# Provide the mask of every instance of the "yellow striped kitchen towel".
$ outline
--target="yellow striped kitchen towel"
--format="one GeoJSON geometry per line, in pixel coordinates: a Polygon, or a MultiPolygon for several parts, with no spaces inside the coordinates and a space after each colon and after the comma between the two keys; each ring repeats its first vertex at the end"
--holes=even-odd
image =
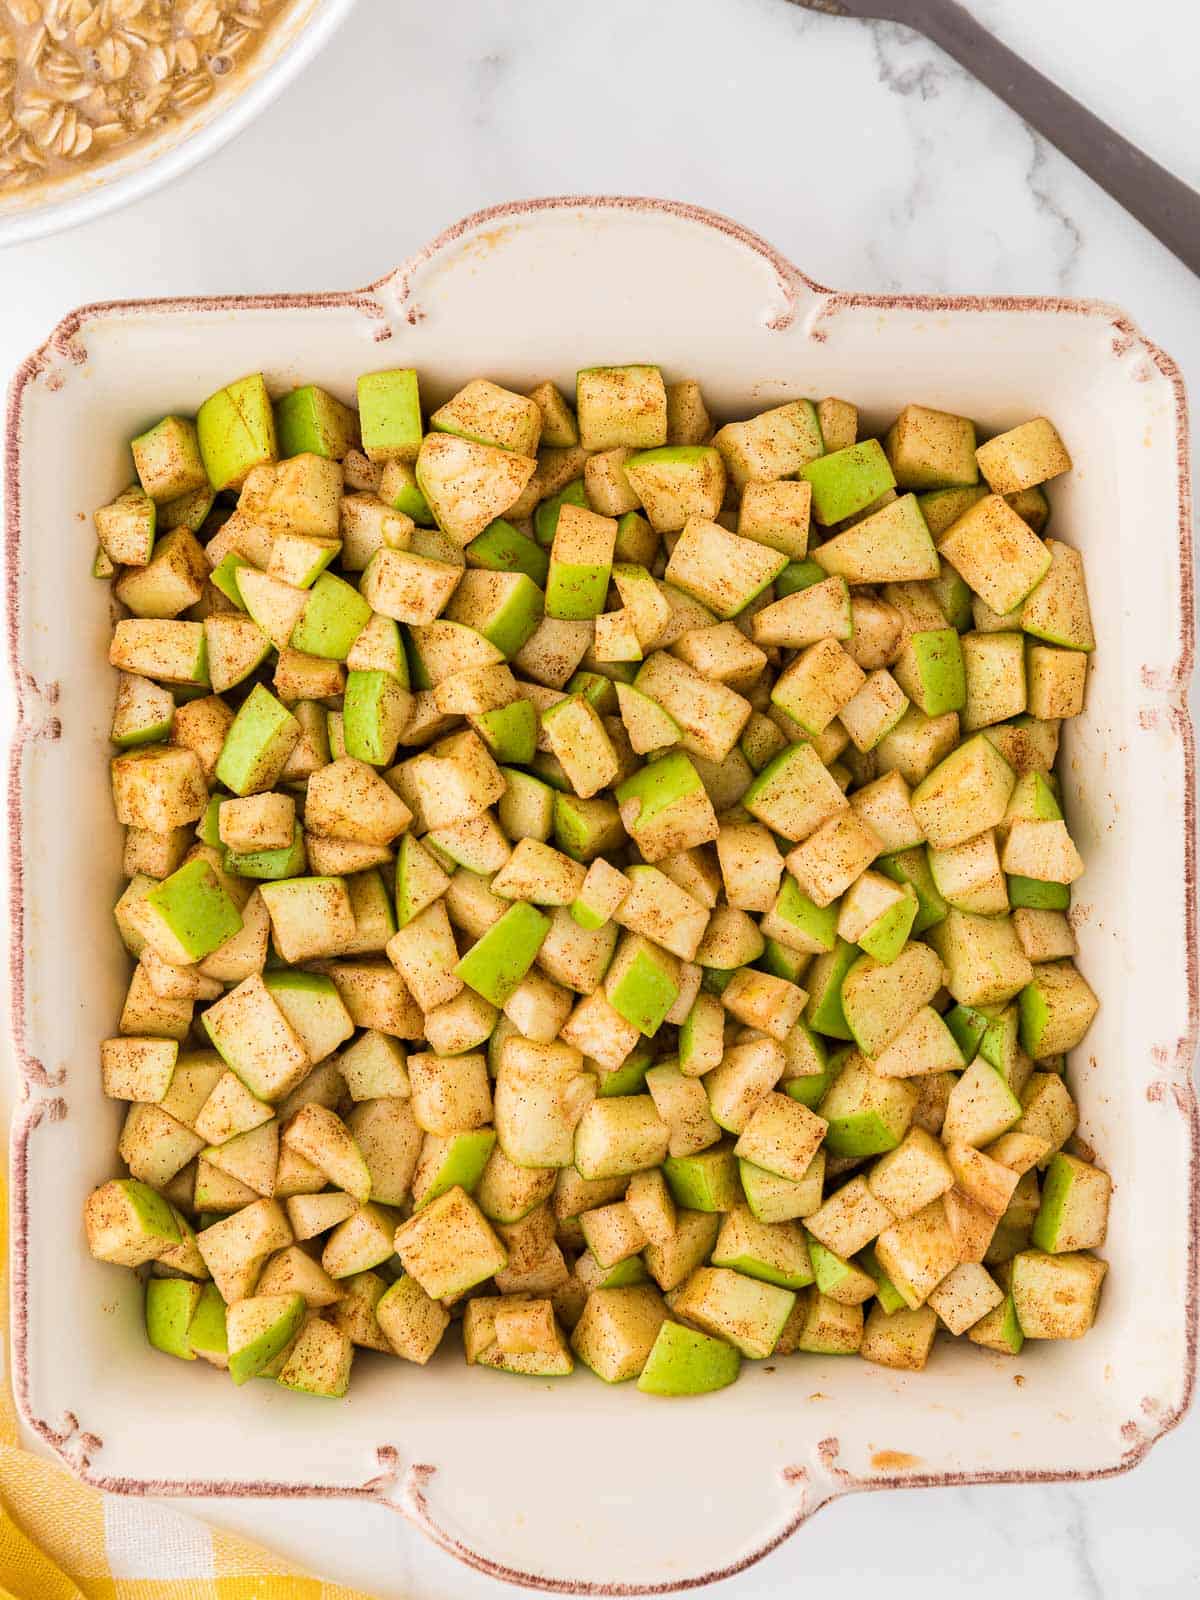
{"type": "MultiPolygon", "coordinates": [[[[80,1483],[64,1466],[21,1449],[15,1408],[6,1376],[0,1387],[0,1600],[372,1600],[360,1591],[310,1578],[282,1559],[165,1506],[97,1492],[80,1483]]],[[[0,1185],[0,1326],[8,1326],[7,1202],[0,1185]]]]}

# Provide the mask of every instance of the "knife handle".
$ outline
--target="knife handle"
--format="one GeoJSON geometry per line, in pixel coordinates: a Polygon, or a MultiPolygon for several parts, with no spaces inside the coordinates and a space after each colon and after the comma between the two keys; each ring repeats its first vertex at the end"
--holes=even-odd
{"type": "Polygon", "coordinates": [[[1118,133],[987,31],[955,0],[908,0],[892,9],[896,19],[920,31],[977,78],[1123,206],[1191,270],[1200,276],[1200,194],[1118,133]]]}

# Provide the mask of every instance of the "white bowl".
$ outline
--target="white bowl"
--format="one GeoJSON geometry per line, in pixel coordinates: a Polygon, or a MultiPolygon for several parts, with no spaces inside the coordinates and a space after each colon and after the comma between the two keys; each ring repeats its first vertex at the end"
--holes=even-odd
{"type": "Polygon", "coordinates": [[[348,14],[357,0],[301,0],[271,28],[245,71],[233,74],[230,82],[190,114],[185,114],[159,137],[137,144],[119,158],[85,167],[78,176],[45,188],[15,189],[0,197],[0,246],[29,241],[87,222],[147,195],[196,166],[248,126],[316,56],[348,14]]]}
{"type": "Polygon", "coordinates": [[[467,1563],[512,1580],[575,1591],[681,1587],[746,1566],[837,1495],[880,1487],[1098,1477],[1130,1468],[1182,1414],[1192,1394],[1196,1325],[1196,1116],[1190,1069],[1197,1028],[1193,747],[1185,700],[1193,649],[1186,418],[1176,367],[1112,307],[1081,301],[882,297],[827,292],[731,221],[660,201],[571,198],[501,207],[460,223],[383,281],[358,293],[114,304],[73,313],[19,372],[11,389],[8,484],[9,632],[21,716],[10,785],[13,1029],[24,1098],[12,1142],[13,1378],[24,1420],[88,1482],[132,1495],[369,1497],[391,1504],[467,1563]],[[449,1351],[427,1369],[363,1360],[346,1402],[326,1406],[262,1383],[242,1389],[145,1348],[136,1279],[86,1257],[79,1213],[87,1189],[114,1172],[119,1109],[101,1095],[95,1048],[116,1017],[127,969],[108,914],[119,888],[120,845],[104,778],[111,696],[108,588],[90,579],[91,512],[129,480],[127,438],[164,410],[188,410],[230,376],[261,366],[276,390],[312,378],[351,398],[359,371],[416,364],[431,402],[479,372],[521,388],[550,375],[569,391],[577,366],[647,360],[700,380],[717,413],[746,413],[795,395],[841,394],[865,404],[873,428],[911,399],[967,413],[992,430],[1044,411],[1062,428],[1077,469],[1054,489],[1054,531],[1084,549],[1099,640],[1085,715],[1066,726],[1062,770],[1067,810],[1090,869],[1076,901],[1081,966],[1104,1000],[1100,1015],[1072,1065],[1083,1136],[1115,1178],[1107,1281],[1097,1327],[1079,1344],[1029,1344],[1015,1362],[961,1343],[937,1347],[926,1372],[911,1376],[838,1358],[796,1357],[750,1368],[734,1388],[695,1402],[658,1401],[589,1376],[539,1383],[470,1368],[449,1351]]]}

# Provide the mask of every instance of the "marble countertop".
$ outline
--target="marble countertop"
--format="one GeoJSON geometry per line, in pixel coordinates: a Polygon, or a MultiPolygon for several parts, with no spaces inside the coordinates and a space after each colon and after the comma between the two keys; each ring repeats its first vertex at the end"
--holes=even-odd
{"type": "MultiPolygon", "coordinates": [[[[373,280],[458,216],[502,199],[565,192],[640,193],[678,198],[724,211],[765,235],[818,281],[866,291],[1066,293],[1116,301],[1193,376],[1200,377],[1200,283],[955,64],[903,28],[816,16],[779,0],[615,0],[583,8],[548,0],[439,0],[435,6],[363,0],[325,56],[257,124],[202,168],[144,203],[72,233],[0,253],[0,368],[7,373],[72,305],[105,297],[346,287],[373,280]]],[[[757,1600],[806,1579],[856,1597],[885,1585],[890,1600],[939,1600],[969,1582],[974,1600],[1008,1600],[1023,1581],[1060,1600],[1195,1594],[1200,1581],[1200,1544],[1192,1494],[1200,1459],[1200,1414],[1164,1439],[1133,1475],[1079,1487],[1009,1487],[874,1495],[837,1502],[757,1567],[710,1591],[721,1600],[757,1600]]],[[[1177,173],[1200,186],[1200,98],[1194,90],[1200,11],[1174,0],[971,0],[980,19],[1177,173]]],[[[494,1597],[499,1587],[451,1563],[390,1512],[368,1507],[245,1503],[193,1508],[383,1600],[494,1597]]]]}

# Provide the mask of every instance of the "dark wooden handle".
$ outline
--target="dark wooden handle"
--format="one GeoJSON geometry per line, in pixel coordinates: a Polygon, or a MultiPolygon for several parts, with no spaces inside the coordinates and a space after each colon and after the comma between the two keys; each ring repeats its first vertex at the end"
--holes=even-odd
{"type": "Polygon", "coordinates": [[[1196,274],[1200,275],[1200,194],[1123,137],[989,33],[955,0],[906,0],[889,8],[894,17],[923,33],[968,70],[1114,198],[1196,274]]]}

